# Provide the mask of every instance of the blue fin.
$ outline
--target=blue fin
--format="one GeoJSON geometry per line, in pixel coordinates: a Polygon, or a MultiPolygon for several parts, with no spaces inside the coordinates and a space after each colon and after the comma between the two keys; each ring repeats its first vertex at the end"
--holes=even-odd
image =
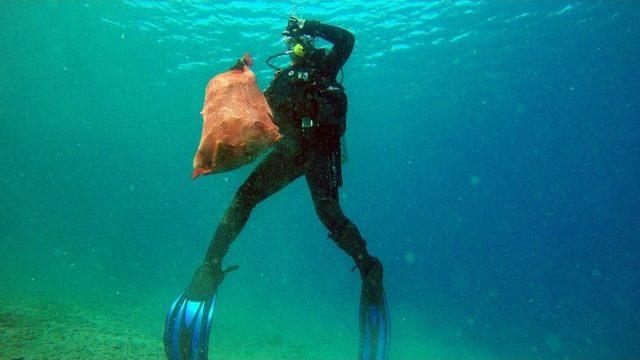
{"type": "Polygon", "coordinates": [[[373,304],[368,298],[363,291],[361,295],[360,310],[360,341],[359,360],[388,360],[390,330],[389,315],[386,298],[384,291],[381,295],[381,301],[373,304]]]}
{"type": "Polygon", "coordinates": [[[165,353],[168,360],[207,360],[209,336],[216,296],[215,294],[209,299],[204,301],[192,300],[186,297],[183,292],[174,302],[167,313],[164,332],[164,343],[165,353]]]}

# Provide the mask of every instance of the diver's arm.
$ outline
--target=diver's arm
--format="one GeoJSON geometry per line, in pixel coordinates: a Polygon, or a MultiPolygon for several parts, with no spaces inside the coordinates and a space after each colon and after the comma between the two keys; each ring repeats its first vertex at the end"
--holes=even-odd
{"type": "Polygon", "coordinates": [[[337,73],[341,67],[345,64],[353,49],[355,41],[355,36],[348,30],[336,26],[325,24],[315,20],[306,20],[300,31],[303,35],[317,36],[322,38],[333,44],[331,51],[326,55],[324,67],[325,66],[337,73]]]}

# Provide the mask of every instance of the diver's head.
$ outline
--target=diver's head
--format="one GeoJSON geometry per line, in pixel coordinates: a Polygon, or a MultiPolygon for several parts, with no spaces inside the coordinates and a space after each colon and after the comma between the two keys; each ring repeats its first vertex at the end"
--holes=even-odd
{"type": "Polygon", "coordinates": [[[289,51],[287,52],[290,56],[294,64],[298,64],[303,63],[309,60],[316,49],[315,49],[312,36],[304,36],[288,37],[286,40],[289,51]]]}

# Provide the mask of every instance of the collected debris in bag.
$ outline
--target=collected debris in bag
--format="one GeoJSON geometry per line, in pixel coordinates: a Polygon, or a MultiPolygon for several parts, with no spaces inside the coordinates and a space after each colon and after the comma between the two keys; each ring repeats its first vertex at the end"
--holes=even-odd
{"type": "Polygon", "coordinates": [[[223,172],[235,169],[251,162],[281,138],[278,128],[273,122],[273,116],[265,98],[257,85],[256,76],[248,67],[253,64],[251,57],[247,54],[229,71],[219,74],[210,80],[206,88],[204,105],[201,113],[203,118],[203,126],[201,138],[193,163],[194,170],[192,174],[192,178],[204,175],[223,172]]]}

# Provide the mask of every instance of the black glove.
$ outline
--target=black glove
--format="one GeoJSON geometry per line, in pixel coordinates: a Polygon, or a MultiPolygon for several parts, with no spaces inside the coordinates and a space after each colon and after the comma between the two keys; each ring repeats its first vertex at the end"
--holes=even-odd
{"type": "Polygon", "coordinates": [[[245,53],[242,58],[238,59],[235,64],[234,66],[230,67],[229,71],[234,70],[243,70],[245,66],[249,67],[249,66],[253,65],[253,60],[250,55],[249,53],[245,53]]]}
{"type": "Polygon", "coordinates": [[[245,65],[244,61],[242,59],[238,59],[235,64],[235,65],[229,68],[229,71],[236,70],[243,70],[243,69],[245,65]]]}
{"type": "Polygon", "coordinates": [[[304,35],[303,30],[305,22],[305,20],[297,18],[298,17],[292,16],[289,19],[286,29],[284,30],[282,34],[286,36],[295,36],[304,35]]]}

